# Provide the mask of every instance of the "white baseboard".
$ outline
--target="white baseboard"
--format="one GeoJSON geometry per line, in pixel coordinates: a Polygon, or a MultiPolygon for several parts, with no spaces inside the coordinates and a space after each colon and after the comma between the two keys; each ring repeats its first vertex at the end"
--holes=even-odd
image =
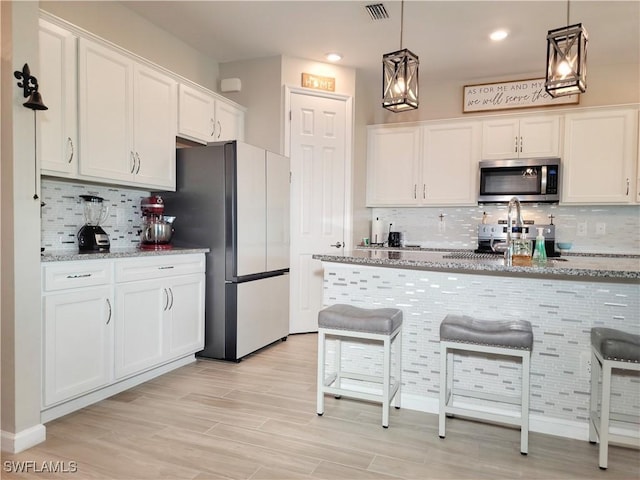
{"type": "Polygon", "coordinates": [[[13,453],[19,453],[46,440],[46,427],[42,424],[38,424],[22,431],[15,433],[0,431],[0,447],[2,451],[13,453]]]}
{"type": "Polygon", "coordinates": [[[145,382],[168,372],[196,361],[195,355],[191,354],[155,368],[117,382],[108,386],[48,408],[41,410],[41,422],[45,423],[90,405],[145,382]]]}
{"type": "MultiPolygon", "coordinates": [[[[588,422],[583,422],[572,421],[530,414],[529,419],[529,425],[530,431],[535,432],[579,440],[588,441],[589,430],[589,426],[588,422]]],[[[410,394],[401,394],[402,407],[423,412],[435,414],[439,413],[439,398],[426,397],[410,394]]],[[[473,408],[479,409],[483,408],[473,404],[473,408]]],[[[495,413],[494,409],[483,409],[495,413]]],[[[470,406],[461,403],[460,406],[470,406]]]]}

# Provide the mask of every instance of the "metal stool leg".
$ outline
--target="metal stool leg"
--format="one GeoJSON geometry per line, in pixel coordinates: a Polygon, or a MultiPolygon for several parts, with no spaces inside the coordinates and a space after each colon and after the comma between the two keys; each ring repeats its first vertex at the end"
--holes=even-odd
{"type": "Polygon", "coordinates": [[[599,467],[602,469],[607,469],[608,455],[609,428],[610,408],[611,384],[611,375],[612,375],[610,362],[604,360],[602,367],[602,409],[600,419],[600,430],[599,435],[600,439],[599,456],[599,467]]]}
{"type": "Polygon", "coordinates": [[[395,374],[394,378],[398,385],[398,388],[393,400],[393,404],[397,410],[398,409],[401,408],[401,400],[402,378],[402,332],[399,332],[392,343],[396,348],[396,363],[395,374]]]}
{"type": "Polygon", "coordinates": [[[526,455],[528,454],[528,444],[529,422],[529,405],[530,373],[530,352],[525,352],[522,358],[522,385],[521,392],[522,396],[521,405],[521,454],[526,455]]]}
{"type": "Polygon", "coordinates": [[[324,412],[324,392],[325,370],[325,334],[323,330],[319,328],[318,335],[318,354],[317,377],[317,414],[321,416],[324,412]]]}
{"type": "Polygon", "coordinates": [[[440,381],[439,404],[439,438],[445,438],[446,418],[445,410],[448,394],[447,389],[447,368],[448,364],[447,355],[447,347],[445,343],[441,341],[440,356],[440,381]]]}
{"type": "Polygon", "coordinates": [[[592,347],[591,352],[591,369],[590,392],[590,401],[589,424],[589,441],[596,444],[598,437],[596,426],[596,422],[598,422],[597,414],[598,406],[598,386],[600,374],[600,364],[592,347]]]}
{"type": "Polygon", "coordinates": [[[383,416],[382,417],[382,425],[384,428],[388,428],[389,424],[390,397],[391,385],[390,379],[391,371],[391,336],[385,338],[383,342],[383,380],[382,403],[383,416]]]}

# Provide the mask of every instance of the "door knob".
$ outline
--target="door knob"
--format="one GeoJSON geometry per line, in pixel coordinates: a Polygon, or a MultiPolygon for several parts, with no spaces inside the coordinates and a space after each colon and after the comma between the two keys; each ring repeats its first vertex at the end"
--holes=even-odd
{"type": "Polygon", "coordinates": [[[342,248],[343,246],[344,245],[340,242],[338,242],[335,244],[330,245],[330,246],[338,248],[342,248]]]}

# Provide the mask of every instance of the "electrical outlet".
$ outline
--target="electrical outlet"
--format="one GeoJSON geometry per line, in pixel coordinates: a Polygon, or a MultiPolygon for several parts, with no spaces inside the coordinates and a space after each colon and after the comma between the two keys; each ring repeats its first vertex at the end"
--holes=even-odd
{"type": "Polygon", "coordinates": [[[596,225],[596,235],[605,235],[606,233],[606,223],[602,222],[598,222],[596,225]]]}
{"type": "Polygon", "coordinates": [[[580,373],[581,377],[585,377],[590,376],[591,372],[591,351],[584,351],[580,353],[580,373]]]}
{"type": "Polygon", "coordinates": [[[577,230],[576,232],[577,236],[587,236],[587,222],[579,222],[577,225],[577,230]]]}

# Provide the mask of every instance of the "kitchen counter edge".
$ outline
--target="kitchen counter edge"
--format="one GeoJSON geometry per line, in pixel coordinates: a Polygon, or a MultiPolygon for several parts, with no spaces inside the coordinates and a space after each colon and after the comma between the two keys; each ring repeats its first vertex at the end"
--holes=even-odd
{"type": "MultiPolygon", "coordinates": [[[[416,254],[424,252],[413,252],[412,258],[403,258],[401,252],[395,251],[399,258],[373,258],[367,255],[363,255],[364,250],[356,250],[342,254],[314,254],[312,258],[323,262],[410,269],[457,272],[462,273],[494,275],[501,275],[536,278],[551,278],[593,281],[605,281],[631,283],[640,283],[640,271],[639,266],[619,269],[611,269],[579,265],[576,269],[568,265],[550,260],[546,266],[525,267],[517,266],[505,266],[502,261],[490,260],[485,261],[481,260],[466,261],[457,259],[441,258],[416,258],[416,254]]],[[[430,253],[444,253],[431,250],[430,253]]],[[[383,251],[388,255],[391,251],[383,251]]],[[[618,261],[623,260],[619,256],[618,261]]]]}
{"type": "Polygon", "coordinates": [[[161,256],[187,254],[207,253],[211,250],[207,248],[175,248],[168,250],[143,250],[135,248],[131,249],[114,250],[110,252],[90,253],[84,253],[60,251],[43,252],[41,256],[41,263],[45,263],[65,261],[78,261],[103,259],[131,258],[140,257],[161,256]]]}

